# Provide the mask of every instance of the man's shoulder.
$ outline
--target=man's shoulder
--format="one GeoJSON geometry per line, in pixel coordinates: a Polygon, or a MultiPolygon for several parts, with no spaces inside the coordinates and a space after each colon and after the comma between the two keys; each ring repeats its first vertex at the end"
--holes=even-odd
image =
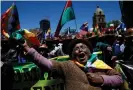
{"type": "Polygon", "coordinates": [[[59,62],[61,61],[56,61],[52,60],[53,67],[57,69],[67,70],[74,69],[74,66],[76,69],[77,65],[71,60],[65,61],[59,62]]]}
{"type": "Polygon", "coordinates": [[[51,60],[53,64],[54,66],[54,64],[65,65],[74,65],[74,62],[70,60],[66,61],[61,61],[51,60]]]}
{"type": "Polygon", "coordinates": [[[76,69],[74,68],[75,66],[74,62],[70,61],[72,60],[65,61],[61,61],[63,62],[59,61],[51,60],[53,65],[51,66],[53,66],[52,71],[57,71],[59,74],[64,75],[62,74],[67,74],[71,71],[74,71],[76,69]]]}

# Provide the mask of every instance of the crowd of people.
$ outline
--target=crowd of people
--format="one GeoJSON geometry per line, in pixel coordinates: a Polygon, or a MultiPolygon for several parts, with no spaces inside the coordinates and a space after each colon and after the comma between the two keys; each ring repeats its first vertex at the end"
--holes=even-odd
{"type": "Polygon", "coordinates": [[[28,46],[28,45],[26,41],[18,40],[14,37],[6,42],[2,43],[2,48],[3,54],[2,61],[4,62],[8,62],[8,61],[12,62],[14,59],[20,63],[24,63],[28,60],[30,60],[30,62],[33,62],[43,70],[46,71],[56,71],[57,76],[65,81],[64,83],[67,90],[82,90],[80,89],[89,90],[87,89],[93,90],[91,89],[98,90],[108,90],[113,88],[115,89],[117,88],[122,89],[123,82],[122,75],[115,70],[114,68],[116,63],[114,62],[117,60],[121,60],[126,61],[131,63],[133,60],[133,28],[129,28],[127,31],[127,34],[123,35],[124,34],[118,36],[114,35],[105,35],[98,38],[97,37],[87,38],[70,39],[66,39],[62,41],[57,39],[52,41],[53,42],[47,41],[43,41],[43,42],[40,46],[40,47],[35,48],[28,46]],[[86,68],[87,62],[93,57],[93,53],[101,51],[102,53],[98,55],[97,53],[97,58],[98,58],[106,63],[109,68],[99,69],[100,68],[91,69],[91,71],[89,66],[86,70],[86,68]],[[69,55],[70,60],[62,62],[59,62],[55,60],[50,60],[51,58],[59,56],[66,56],[64,55],[69,55]],[[10,45],[13,40],[14,42],[10,48],[13,48],[8,51],[7,48],[6,43],[10,45]]]}
{"type": "MultiPolygon", "coordinates": [[[[9,39],[9,34],[7,40],[1,40],[1,78],[2,82],[1,86],[2,90],[12,90],[13,85],[14,81],[14,70],[13,66],[15,62],[16,63],[20,65],[29,62],[35,63],[40,69],[43,72],[52,72],[57,78],[61,78],[64,82],[64,86],[65,90],[133,90],[133,49],[133,14],[131,8],[133,3],[131,2],[125,2],[123,0],[120,6],[122,16],[122,20],[125,25],[126,29],[124,28],[113,28],[105,30],[104,29],[102,30],[98,28],[97,27],[93,28],[92,32],[88,32],[88,29],[86,34],[82,35],[80,33],[72,34],[68,34],[63,36],[59,35],[58,37],[49,37],[41,42],[40,46],[30,46],[30,44],[23,37],[24,33],[22,33],[23,29],[12,32],[9,39]],[[69,56],[68,58],[69,60],[64,61],[60,61],[54,60],[51,58],[58,57],[60,56],[69,56]],[[120,66],[124,66],[124,68],[120,68],[120,66]]],[[[2,26],[5,26],[5,23],[2,23],[2,26]]],[[[3,16],[7,15],[8,17],[7,13],[3,16]]],[[[29,33],[28,29],[27,32],[29,33]]],[[[3,37],[0,38],[3,39],[3,37]]],[[[32,39],[34,42],[33,38],[32,39]]]]}

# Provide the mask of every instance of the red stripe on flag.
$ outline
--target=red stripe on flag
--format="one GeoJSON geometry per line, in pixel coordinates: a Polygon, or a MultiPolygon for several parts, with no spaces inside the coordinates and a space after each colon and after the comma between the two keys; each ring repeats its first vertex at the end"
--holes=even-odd
{"type": "Polygon", "coordinates": [[[70,0],[68,0],[66,4],[65,9],[72,6],[72,1],[70,0]]]}
{"type": "MultiPolygon", "coordinates": [[[[73,9],[72,10],[72,11],[67,12],[67,15],[65,11],[66,11],[66,8],[71,7],[72,8],[72,1],[70,0],[68,0],[65,6],[65,8],[64,8],[59,21],[58,25],[56,29],[55,34],[55,35],[53,36],[58,37],[61,29],[64,24],[69,21],[75,19],[75,16],[73,12],[74,12],[73,9]],[[65,19],[65,23],[61,24],[62,22],[62,18],[63,18],[66,17],[65,19]],[[64,11],[66,15],[64,17],[64,11]],[[74,16],[74,17],[73,18],[73,16],[74,16]]],[[[70,10],[71,10],[71,9],[70,8],[70,10]]]]}

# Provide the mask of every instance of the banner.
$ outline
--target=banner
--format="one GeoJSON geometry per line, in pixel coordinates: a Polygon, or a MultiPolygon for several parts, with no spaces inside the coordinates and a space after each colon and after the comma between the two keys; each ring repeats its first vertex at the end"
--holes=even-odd
{"type": "MultiPolygon", "coordinates": [[[[64,90],[64,87],[63,80],[62,80],[58,78],[54,76],[56,76],[54,72],[42,72],[35,64],[31,62],[27,62],[27,63],[18,64],[18,63],[15,65],[13,65],[15,75],[14,76],[14,80],[13,89],[11,90],[64,90]]],[[[69,56],[60,56],[58,57],[52,58],[52,60],[63,61],[65,61],[69,60],[69,56]]]]}

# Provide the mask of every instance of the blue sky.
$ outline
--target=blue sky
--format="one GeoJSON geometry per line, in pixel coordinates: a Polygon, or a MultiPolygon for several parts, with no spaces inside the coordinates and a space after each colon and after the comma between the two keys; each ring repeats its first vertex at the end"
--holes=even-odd
{"type": "MultiPolygon", "coordinates": [[[[40,26],[39,24],[40,20],[48,18],[49,19],[51,24],[51,28],[52,32],[55,32],[60,17],[66,2],[64,1],[16,1],[15,3],[18,9],[19,16],[21,28],[29,29],[34,28],[39,28],[40,26]]],[[[79,31],[80,26],[85,22],[87,21],[89,23],[89,27],[92,27],[92,17],[96,9],[96,8],[98,4],[103,11],[106,16],[106,22],[113,20],[120,20],[121,16],[120,8],[119,5],[118,1],[74,1],[72,2],[74,11],[76,18],[77,30],[79,31]]],[[[2,14],[12,5],[13,1],[2,1],[1,4],[1,12],[2,14]]],[[[75,29],[76,29],[75,20],[73,20],[67,23],[63,26],[62,30],[68,27],[75,29]]]]}

